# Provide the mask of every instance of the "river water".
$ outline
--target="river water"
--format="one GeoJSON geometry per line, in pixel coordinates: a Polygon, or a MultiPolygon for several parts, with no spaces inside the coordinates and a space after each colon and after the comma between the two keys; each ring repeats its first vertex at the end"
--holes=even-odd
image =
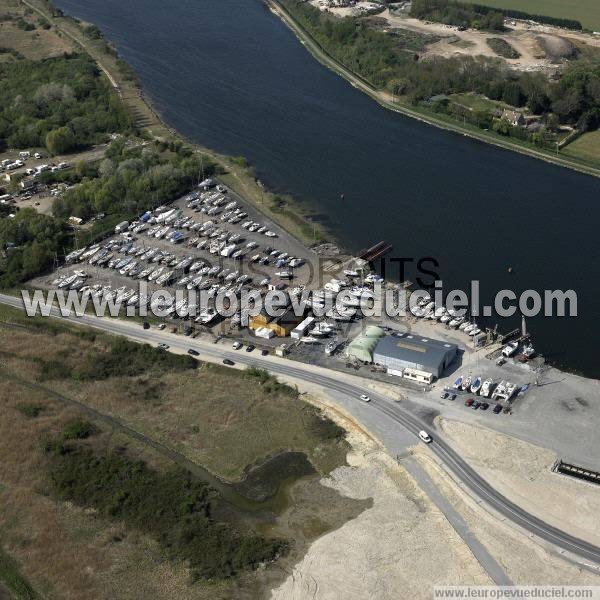
{"type": "MultiPolygon", "coordinates": [[[[488,302],[498,289],[526,290],[573,289],[578,293],[578,318],[534,317],[527,322],[537,348],[555,362],[600,378],[600,369],[595,348],[600,310],[599,255],[600,180],[480,143],[389,112],[317,62],[277,17],[260,0],[55,0],[65,12],[98,25],[139,75],[145,91],[168,123],[193,140],[223,153],[246,156],[269,186],[316,207],[345,246],[354,251],[384,239],[393,244],[395,257],[436,257],[445,287],[467,288],[471,279],[480,280],[482,302],[488,302]]],[[[507,320],[493,319],[504,331],[519,325],[520,317],[507,320]]]]}

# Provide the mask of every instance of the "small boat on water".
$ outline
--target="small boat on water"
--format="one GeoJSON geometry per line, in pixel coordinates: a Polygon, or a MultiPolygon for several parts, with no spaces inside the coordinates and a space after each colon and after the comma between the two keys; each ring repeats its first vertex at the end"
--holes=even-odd
{"type": "Polygon", "coordinates": [[[502,350],[502,355],[508,358],[515,354],[517,350],[519,345],[517,341],[510,341],[502,350]]]}
{"type": "Polygon", "coordinates": [[[530,359],[534,357],[536,353],[535,349],[534,348],[530,343],[523,348],[522,354],[527,358],[525,359],[530,359]]]}
{"type": "Polygon", "coordinates": [[[473,382],[470,389],[473,394],[477,394],[480,390],[482,387],[482,381],[481,377],[477,376],[473,382]]]}

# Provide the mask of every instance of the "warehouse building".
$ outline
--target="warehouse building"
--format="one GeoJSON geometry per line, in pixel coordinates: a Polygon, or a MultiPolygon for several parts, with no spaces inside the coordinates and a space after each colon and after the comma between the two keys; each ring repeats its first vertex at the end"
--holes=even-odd
{"type": "Polygon", "coordinates": [[[457,355],[458,349],[457,345],[438,340],[432,339],[409,333],[397,333],[393,335],[380,338],[373,352],[373,362],[386,367],[389,374],[401,376],[422,383],[431,383],[435,378],[439,378],[447,367],[453,362],[457,355]]]}

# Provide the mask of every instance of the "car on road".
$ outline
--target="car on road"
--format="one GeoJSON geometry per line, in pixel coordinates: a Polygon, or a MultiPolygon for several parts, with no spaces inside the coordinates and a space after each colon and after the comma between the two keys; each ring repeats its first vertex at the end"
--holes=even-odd
{"type": "Polygon", "coordinates": [[[482,402],[476,401],[472,404],[471,408],[474,410],[480,409],[481,403],[482,402]]]}
{"type": "Polygon", "coordinates": [[[449,400],[453,401],[456,400],[457,396],[457,394],[455,393],[451,393],[449,397],[449,400]]]}
{"type": "Polygon", "coordinates": [[[247,351],[245,352],[252,352],[255,348],[255,346],[251,344],[247,346],[245,350],[247,351]]]}
{"type": "Polygon", "coordinates": [[[372,399],[368,396],[364,394],[361,394],[360,396],[360,400],[362,400],[364,402],[370,402],[371,400],[372,399]]]}
{"type": "Polygon", "coordinates": [[[187,353],[193,356],[198,356],[199,354],[199,352],[194,349],[191,348],[187,350],[187,353]]]}
{"type": "Polygon", "coordinates": [[[419,437],[423,442],[428,444],[432,442],[432,438],[430,436],[426,431],[422,430],[418,433],[419,437]]]}
{"type": "Polygon", "coordinates": [[[264,356],[265,356],[269,355],[269,351],[267,349],[263,349],[261,352],[261,355],[264,356]]]}
{"type": "Polygon", "coordinates": [[[447,399],[449,397],[449,393],[447,391],[443,391],[440,397],[443,399],[447,399]]]}
{"type": "Polygon", "coordinates": [[[160,330],[164,330],[166,326],[163,322],[156,327],[160,330]]]}
{"type": "Polygon", "coordinates": [[[143,329],[148,329],[150,328],[150,324],[147,322],[143,322],[143,329]]]}
{"type": "Polygon", "coordinates": [[[230,366],[233,366],[235,363],[231,360],[226,358],[222,360],[223,364],[230,366]]]}
{"type": "Polygon", "coordinates": [[[162,350],[166,350],[169,349],[169,345],[165,343],[160,343],[159,345],[158,343],[158,348],[162,350]]]}
{"type": "Polygon", "coordinates": [[[235,341],[232,346],[234,350],[238,350],[239,349],[243,346],[242,342],[238,341],[235,341]]]}
{"type": "Polygon", "coordinates": [[[493,410],[494,415],[495,414],[499,414],[502,410],[502,405],[498,404],[496,404],[493,410]]]}
{"type": "Polygon", "coordinates": [[[474,398],[470,398],[465,401],[465,406],[470,407],[474,404],[475,401],[474,398]]]}
{"type": "Polygon", "coordinates": [[[489,408],[489,404],[486,402],[482,402],[480,408],[482,410],[487,410],[489,408]]]}

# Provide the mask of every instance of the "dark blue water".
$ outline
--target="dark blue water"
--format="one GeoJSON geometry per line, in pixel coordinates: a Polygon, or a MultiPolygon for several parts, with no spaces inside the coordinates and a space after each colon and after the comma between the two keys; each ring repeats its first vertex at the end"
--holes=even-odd
{"type": "MultiPolygon", "coordinates": [[[[471,279],[480,279],[484,301],[499,289],[575,289],[579,297],[578,318],[536,318],[529,321],[536,346],[555,361],[599,378],[600,366],[596,358],[597,321],[600,311],[599,254],[600,180],[482,144],[386,111],[314,60],[282,22],[258,0],[102,0],[57,0],[56,4],[70,14],[98,25],[138,73],[144,88],[168,123],[192,139],[223,153],[246,156],[271,188],[292,194],[327,215],[336,234],[348,248],[356,250],[382,239],[392,242],[395,255],[409,257],[433,256],[439,260],[442,279],[456,287],[466,287],[471,279]]],[[[519,324],[519,318],[499,322],[504,331],[519,324]]]]}

